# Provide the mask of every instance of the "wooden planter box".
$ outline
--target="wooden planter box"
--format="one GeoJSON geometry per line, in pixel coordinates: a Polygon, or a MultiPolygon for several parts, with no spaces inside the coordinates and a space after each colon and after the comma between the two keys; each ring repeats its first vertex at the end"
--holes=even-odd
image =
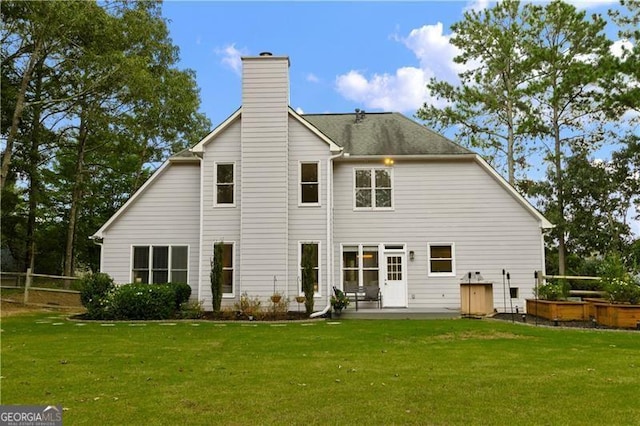
{"type": "Polygon", "coordinates": [[[592,304],[595,314],[594,316],[597,323],[603,325],[619,328],[637,328],[640,321],[640,305],[606,303],[590,302],[592,304]]]}
{"type": "Polygon", "coordinates": [[[554,301],[544,300],[526,299],[526,309],[527,313],[533,315],[550,320],[571,321],[584,321],[589,319],[589,303],[585,302],[571,301],[554,301]]]}

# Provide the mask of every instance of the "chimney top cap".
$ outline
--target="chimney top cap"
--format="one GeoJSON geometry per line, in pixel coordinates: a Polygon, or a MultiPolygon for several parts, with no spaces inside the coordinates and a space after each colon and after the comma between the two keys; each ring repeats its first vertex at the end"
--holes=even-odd
{"type": "Polygon", "coordinates": [[[260,53],[259,52],[259,56],[273,56],[271,52],[265,51],[260,53]]]}

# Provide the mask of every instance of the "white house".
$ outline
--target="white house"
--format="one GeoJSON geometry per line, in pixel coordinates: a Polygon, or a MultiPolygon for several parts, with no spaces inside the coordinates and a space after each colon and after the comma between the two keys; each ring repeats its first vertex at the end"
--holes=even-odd
{"type": "Polygon", "coordinates": [[[316,255],[317,282],[316,307],[325,307],[334,286],[344,289],[362,286],[381,289],[383,307],[401,308],[460,309],[460,285],[470,271],[481,273],[484,281],[493,281],[494,306],[502,311],[506,300],[521,308],[532,294],[534,270],[544,270],[543,231],[552,225],[479,156],[398,113],[297,114],[289,105],[289,57],[267,54],[243,58],[242,106],[195,146],[168,159],[152,176],[93,236],[101,245],[101,270],[120,282],[189,282],[193,299],[203,300],[206,308],[211,308],[210,270],[214,243],[224,241],[224,304],[233,304],[243,292],[266,300],[275,290],[291,298],[301,294],[301,253],[304,245],[311,245],[316,255]],[[503,269],[510,272],[512,292],[502,292],[503,269]]]}

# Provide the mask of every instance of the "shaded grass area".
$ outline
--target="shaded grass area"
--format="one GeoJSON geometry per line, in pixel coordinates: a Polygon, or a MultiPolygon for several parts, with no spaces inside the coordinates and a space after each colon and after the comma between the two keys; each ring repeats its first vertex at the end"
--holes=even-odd
{"type": "Polygon", "coordinates": [[[85,324],[65,321],[62,317],[48,314],[10,317],[2,320],[1,404],[62,404],[65,424],[391,424],[640,424],[638,393],[640,386],[640,335],[636,332],[546,329],[494,321],[456,320],[345,320],[340,322],[221,324],[206,322],[147,323],[85,324]]]}

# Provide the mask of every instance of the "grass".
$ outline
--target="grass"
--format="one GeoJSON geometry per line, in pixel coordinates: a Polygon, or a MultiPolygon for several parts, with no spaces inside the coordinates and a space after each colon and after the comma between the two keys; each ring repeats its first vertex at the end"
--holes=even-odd
{"type": "Polygon", "coordinates": [[[65,424],[205,424],[436,424],[441,425],[480,424],[640,424],[638,393],[640,386],[640,333],[631,331],[621,332],[538,328],[496,321],[454,320],[345,320],[336,324],[324,322],[276,324],[190,322],[102,325],[98,323],[78,324],[52,314],[10,316],[2,319],[1,404],[62,404],[65,424]]]}

